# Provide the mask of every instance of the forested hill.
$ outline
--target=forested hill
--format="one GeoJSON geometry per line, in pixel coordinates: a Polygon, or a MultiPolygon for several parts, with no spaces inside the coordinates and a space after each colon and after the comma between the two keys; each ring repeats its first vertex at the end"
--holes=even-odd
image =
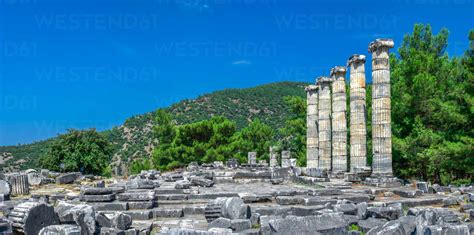
{"type": "MultiPolygon", "coordinates": [[[[286,119],[292,115],[282,97],[289,96],[305,96],[304,87],[307,83],[291,82],[278,82],[245,89],[227,89],[200,96],[195,99],[187,99],[174,104],[167,108],[179,125],[207,119],[214,115],[222,115],[237,123],[238,128],[242,128],[251,120],[256,118],[276,129],[283,126],[286,119]]],[[[114,149],[114,160],[120,159],[125,160],[132,158],[147,156],[151,151],[153,147],[156,143],[153,138],[152,129],[154,116],[154,112],[150,112],[132,117],[126,120],[123,125],[113,128],[113,129],[102,132],[113,143],[114,149]]],[[[0,158],[6,159],[4,169],[14,166],[25,168],[37,167],[37,161],[44,150],[45,151],[53,139],[47,140],[25,145],[13,146],[4,146],[0,147],[0,158]]]]}

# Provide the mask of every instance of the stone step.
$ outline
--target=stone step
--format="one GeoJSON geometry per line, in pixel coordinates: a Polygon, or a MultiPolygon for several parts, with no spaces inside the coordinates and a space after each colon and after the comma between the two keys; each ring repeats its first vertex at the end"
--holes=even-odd
{"type": "Polygon", "coordinates": [[[100,211],[125,211],[129,209],[128,207],[128,203],[126,202],[109,202],[107,203],[87,203],[92,206],[93,206],[95,210],[100,211]]]}
{"type": "Polygon", "coordinates": [[[154,190],[157,195],[166,194],[183,194],[183,189],[167,188],[158,188],[154,189],[154,190]]]}
{"type": "Polygon", "coordinates": [[[188,199],[188,195],[184,194],[160,194],[156,196],[158,200],[186,200],[188,199]]]}
{"type": "Polygon", "coordinates": [[[163,217],[168,218],[179,218],[184,216],[184,213],[182,208],[158,208],[153,210],[153,218],[163,217]]]}
{"type": "Polygon", "coordinates": [[[397,195],[406,198],[413,198],[418,197],[422,195],[422,191],[420,190],[402,189],[395,189],[391,191],[397,195]]]}
{"type": "Polygon", "coordinates": [[[149,220],[153,218],[153,211],[151,210],[130,210],[128,211],[123,211],[123,213],[124,213],[131,216],[132,218],[132,220],[149,220]]]}

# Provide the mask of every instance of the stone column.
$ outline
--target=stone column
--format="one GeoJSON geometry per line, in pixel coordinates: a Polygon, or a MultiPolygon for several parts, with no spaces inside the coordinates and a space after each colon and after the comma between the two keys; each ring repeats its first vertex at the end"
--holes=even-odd
{"type": "Polygon", "coordinates": [[[291,152],[287,150],[283,150],[285,151],[281,151],[281,167],[289,167],[291,166],[290,162],[290,158],[291,152]]]}
{"type": "Polygon", "coordinates": [[[257,163],[257,153],[255,152],[248,152],[248,164],[251,165],[256,165],[257,163]]]}
{"type": "Polygon", "coordinates": [[[278,165],[277,154],[274,150],[274,147],[270,147],[269,151],[270,153],[270,167],[277,167],[278,165]]]}
{"type": "Polygon", "coordinates": [[[317,84],[319,85],[318,100],[318,139],[319,139],[318,156],[319,157],[318,168],[330,170],[331,164],[331,113],[331,87],[332,79],[328,77],[319,77],[317,84]]]}
{"type": "Polygon", "coordinates": [[[15,196],[20,195],[25,195],[29,194],[29,189],[28,176],[29,175],[25,174],[13,173],[15,174],[8,175],[7,180],[11,186],[11,194],[15,196]]]}
{"type": "Polygon", "coordinates": [[[334,173],[347,171],[347,133],[346,110],[346,101],[345,82],[346,68],[342,66],[337,66],[333,68],[332,67],[330,75],[333,79],[332,86],[332,172],[334,173]]]}
{"type": "Polygon", "coordinates": [[[318,118],[318,86],[310,85],[305,88],[307,95],[307,132],[306,136],[307,152],[307,168],[314,168],[318,167],[318,126],[317,122],[318,118]]]}
{"type": "Polygon", "coordinates": [[[391,126],[390,79],[389,49],[394,47],[393,39],[377,39],[369,44],[368,50],[372,55],[372,80],[373,84],[372,91],[372,143],[373,153],[372,176],[386,176],[390,177],[393,175],[392,170],[392,157],[391,126]]]}
{"type": "Polygon", "coordinates": [[[360,169],[367,166],[367,145],[366,140],[367,136],[366,125],[366,89],[365,66],[365,61],[366,59],[364,55],[353,55],[348,60],[347,64],[350,69],[350,172],[356,172],[356,169],[360,169]]]}

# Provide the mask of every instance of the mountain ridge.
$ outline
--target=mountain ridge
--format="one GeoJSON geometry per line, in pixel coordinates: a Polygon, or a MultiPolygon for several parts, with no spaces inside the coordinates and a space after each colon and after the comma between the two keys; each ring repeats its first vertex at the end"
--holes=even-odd
{"type": "MultiPolygon", "coordinates": [[[[221,115],[236,122],[238,129],[242,128],[250,121],[257,118],[276,129],[282,127],[287,119],[293,115],[288,110],[283,100],[283,96],[305,96],[304,87],[310,83],[302,82],[292,82],[285,81],[269,83],[248,88],[230,88],[200,95],[194,99],[184,99],[169,106],[164,109],[171,113],[174,119],[179,125],[207,119],[215,115],[221,115]]],[[[157,143],[153,136],[152,129],[155,110],[147,113],[135,115],[126,119],[123,124],[101,132],[109,139],[114,147],[113,161],[129,161],[133,159],[149,156],[157,143]]],[[[47,150],[48,146],[56,137],[22,145],[0,146],[0,165],[7,171],[39,167],[38,162],[39,157],[47,150]]]]}

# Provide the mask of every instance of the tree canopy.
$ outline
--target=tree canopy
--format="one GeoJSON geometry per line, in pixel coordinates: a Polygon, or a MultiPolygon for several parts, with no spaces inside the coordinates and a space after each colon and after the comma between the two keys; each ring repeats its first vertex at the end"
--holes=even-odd
{"type": "Polygon", "coordinates": [[[69,129],[66,134],[59,135],[51,145],[46,153],[41,157],[40,161],[41,167],[56,171],[79,171],[85,174],[102,174],[108,166],[110,162],[111,146],[105,137],[98,133],[95,129],[81,130],[69,129]]]}

